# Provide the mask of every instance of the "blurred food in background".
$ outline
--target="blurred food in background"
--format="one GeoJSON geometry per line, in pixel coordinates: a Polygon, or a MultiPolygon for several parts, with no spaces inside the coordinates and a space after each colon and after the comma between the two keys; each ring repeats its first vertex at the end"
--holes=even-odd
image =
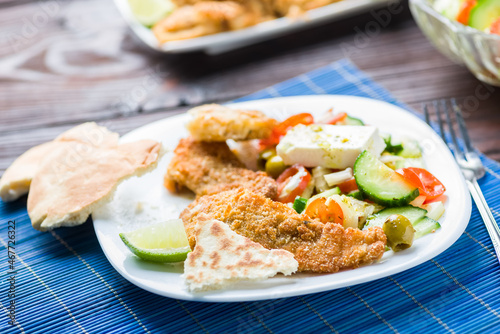
{"type": "Polygon", "coordinates": [[[445,55],[456,63],[465,65],[478,79],[488,84],[500,87],[500,0],[409,0],[410,8],[415,19],[420,28],[433,44],[445,55]]]}
{"type": "Polygon", "coordinates": [[[434,4],[434,9],[446,17],[452,20],[455,20],[463,24],[485,32],[500,35],[500,0],[437,0],[434,4]]]}
{"type": "Polygon", "coordinates": [[[221,32],[241,29],[281,17],[298,18],[309,10],[330,4],[340,0],[243,0],[227,1],[187,0],[128,0],[131,9],[138,21],[145,26],[151,28],[155,36],[161,44],[170,41],[188,39],[221,32]]]}

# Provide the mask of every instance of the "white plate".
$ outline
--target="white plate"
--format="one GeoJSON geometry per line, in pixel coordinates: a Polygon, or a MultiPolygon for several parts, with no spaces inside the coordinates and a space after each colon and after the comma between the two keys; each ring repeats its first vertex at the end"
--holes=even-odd
{"type": "MultiPolygon", "coordinates": [[[[258,283],[237,285],[232,289],[200,294],[191,294],[186,290],[182,277],[183,264],[165,265],[142,262],[129,252],[118,236],[120,232],[127,231],[156,222],[178,217],[178,213],[193,200],[169,194],[163,187],[163,178],[171,153],[165,155],[156,170],[139,178],[129,179],[119,186],[113,201],[94,214],[94,227],[101,246],[108,260],[121,275],[134,284],[144,289],[160,295],[187,300],[221,302],[244,301],[286,297],[335,289],[371,281],[412,268],[438,255],[452,245],[464,231],[469,221],[471,210],[471,201],[464,179],[449,150],[440,138],[427,124],[408,112],[394,105],[371,99],[349,96],[321,95],[276,98],[232,104],[241,108],[258,109],[280,119],[295,113],[307,111],[316,116],[333,107],[338,111],[345,111],[369,124],[378,126],[380,130],[387,133],[408,135],[418,140],[423,147],[425,161],[429,170],[446,185],[448,198],[445,215],[440,221],[442,228],[434,233],[417,240],[410,249],[394,254],[387,252],[379,263],[333,274],[303,274],[274,278],[258,283]],[[141,202],[142,210],[137,210],[137,202],[141,202]]],[[[123,137],[121,141],[126,142],[142,139],[154,139],[160,141],[171,150],[177,145],[179,139],[188,135],[184,126],[188,115],[182,114],[149,124],[133,131],[123,137]]]]}
{"type": "Polygon", "coordinates": [[[304,19],[297,20],[286,18],[281,18],[269,21],[243,29],[234,31],[219,33],[185,40],[173,41],[161,44],[157,40],[151,30],[145,27],[138,22],[132,13],[127,0],[114,0],[117,7],[127,23],[137,36],[146,44],[150,47],[158,51],[168,53],[179,53],[195,51],[204,51],[209,54],[215,55],[265,40],[284,35],[290,32],[299,30],[337,19],[382,6],[391,2],[391,0],[344,0],[322,7],[309,11],[304,19]]]}

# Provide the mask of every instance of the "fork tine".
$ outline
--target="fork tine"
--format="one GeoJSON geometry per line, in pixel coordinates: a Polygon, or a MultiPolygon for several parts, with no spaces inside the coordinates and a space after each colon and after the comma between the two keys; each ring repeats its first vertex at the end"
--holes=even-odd
{"type": "Polygon", "coordinates": [[[441,112],[437,101],[434,101],[433,104],[435,111],[437,116],[440,133],[442,139],[446,144],[447,142],[443,126],[443,120],[442,122],[441,112]]]}
{"type": "Polygon", "coordinates": [[[431,126],[430,118],[428,109],[428,105],[424,103],[423,102],[423,107],[425,119],[426,123],[431,126]]]}
{"type": "Polygon", "coordinates": [[[473,151],[470,138],[467,131],[464,119],[463,118],[460,108],[456,102],[455,98],[451,99],[452,110],[454,111],[455,117],[459,126],[459,128],[463,141],[464,139],[465,147],[465,152],[468,153],[472,151],[473,151]]]}
{"type": "Polygon", "coordinates": [[[432,103],[434,107],[434,110],[438,119],[439,131],[440,136],[441,134],[441,140],[442,138],[445,143],[449,143],[446,141],[446,137],[444,133],[443,124],[443,120],[441,117],[441,110],[439,110],[439,106],[437,101],[435,101],[432,103]]]}
{"type": "Polygon", "coordinates": [[[444,109],[446,117],[446,121],[449,128],[450,134],[452,138],[452,143],[450,143],[452,150],[455,155],[456,159],[464,159],[464,157],[459,145],[458,144],[457,138],[452,123],[449,109],[445,100],[441,100],[441,104],[444,109]]]}

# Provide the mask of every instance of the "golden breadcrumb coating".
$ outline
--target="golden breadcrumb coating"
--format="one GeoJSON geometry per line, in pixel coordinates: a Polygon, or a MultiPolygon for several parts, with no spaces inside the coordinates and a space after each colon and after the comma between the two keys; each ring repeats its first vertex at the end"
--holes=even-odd
{"type": "Polygon", "coordinates": [[[266,8],[257,1],[252,0],[239,2],[233,1],[180,1],[181,6],[165,18],[157,23],[153,28],[153,32],[160,43],[164,43],[169,41],[193,38],[229,30],[234,30],[241,29],[275,17],[266,12],[266,8]]]}
{"type": "Polygon", "coordinates": [[[193,138],[200,141],[224,141],[231,139],[238,141],[268,138],[278,121],[268,117],[262,112],[254,110],[237,110],[215,104],[207,104],[192,109],[188,112],[192,117],[187,127],[193,138]]]}
{"type": "Polygon", "coordinates": [[[175,11],[164,19],[155,24],[152,30],[155,36],[161,44],[170,41],[188,39],[216,33],[220,32],[224,30],[222,22],[215,20],[208,20],[200,11],[196,10],[194,6],[185,6],[175,10],[175,11]]]}
{"type": "Polygon", "coordinates": [[[280,16],[297,17],[303,15],[306,11],[320,7],[339,1],[340,0],[272,0],[273,8],[280,16]]]}
{"type": "Polygon", "coordinates": [[[177,147],[174,151],[174,155],[167,169],[165,176],[165,187],[173,192],[179,190],[179,186],[184,186],[191,190],[197,195],[215,194],[223,191],[241,187],[252,190],[259,193],[268,198],[275,198],[277,194],[277,186],[275,180],[271,178],[264,172],[255,172],[245,168],[244,166],[231,151],[225,142],[198,142],[191,138],[181,139],[177,147]]]}
{"type": "Polygon", "coordinates": [[[273,201],[261,195],[246,189],[237,189],[213,195],[199,197],[181,213],[191,247],[195,246],[195,228],[200,215],[206,214],[229,225],[236,232],[260,244],[269,249],[283,249],[293,253],[295,258],[299,263],[299,271],[322,272],[335,272],[347,268],[355,268],[361,265],[374,262],[382,257],[386,243],[386,237],[381,227],[374,227],[367,230],[361,230],[350,228],[345,229],[340,225],[332,223],[324,224],[305,215],[296,213],[293,209],[282,203],[273,201]]]}

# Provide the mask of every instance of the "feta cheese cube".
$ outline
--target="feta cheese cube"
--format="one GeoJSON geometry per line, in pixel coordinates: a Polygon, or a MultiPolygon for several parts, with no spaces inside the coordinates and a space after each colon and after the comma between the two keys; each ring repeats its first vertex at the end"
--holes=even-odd
{"type": "Polygon", "coordinates": [[[348,167],[353,167],[355,160],[362,151],[367,150],[374,155],[379,156],[385,148],[385,144],[383,140],[380,136],[376,127],[372,126],[346,126],[315,124],[313,125],[298,125],[291,129],[287,133],[280,141],[277,147],[277,153],[284,161],[288,165],[299,164],[309,167],[314,167],[318,166],[339,169],[344,169],[348,167]]]}

